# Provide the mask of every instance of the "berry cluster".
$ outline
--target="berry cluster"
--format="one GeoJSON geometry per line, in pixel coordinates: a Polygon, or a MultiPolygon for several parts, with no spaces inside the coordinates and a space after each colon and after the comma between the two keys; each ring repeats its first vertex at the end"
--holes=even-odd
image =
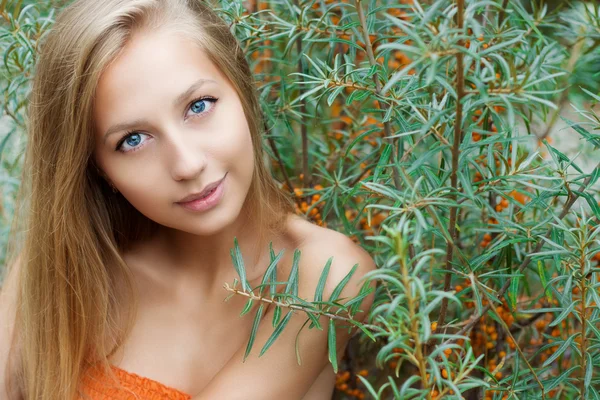
{"type": "MultiPolygon", "coordinates": [[[[361,400],[365,398],[365,392],[358,387],[361,383],[360,379],[356,375],[354,380],[350,379],[352,375],[350,371],[346,370],[347,371],[341,371],[337,373],[336,378],[335,388],[349,396],[354,397],[361,400]]],[[[366,378],[369,374],[369,373],[365,368],[356,374],[366,378]]]]}
{"type": "MultiPolygon", "coordinates": [[[[296,213],[305,215],[315,223],[320,226],[326,226],[326,223],[322,220],[321,207],[324,205],[319,203],[321,196],[318,192],[311,195],[304,195],[304,189],[296,188],[294,189],[295,201],[295,205],[296,213]]],[[[314,191],[318,191],[323,189],[322,185],[318,184],[313,187],[314,191]]],[[[303,180],[304,174],[299,175],[300,180],[303,180]]],[[[287,185],[284,184],[284,189],[287,189],[287,185]]]]}

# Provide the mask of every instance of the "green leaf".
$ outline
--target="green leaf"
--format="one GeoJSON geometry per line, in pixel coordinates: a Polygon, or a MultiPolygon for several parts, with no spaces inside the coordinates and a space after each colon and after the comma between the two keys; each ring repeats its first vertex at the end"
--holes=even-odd
{"type": "Polygon", "coordinates": [[[307,315],[312,322],[311,323],[309,327],[309,329],[312,329],[312,327],[316,326],[317,329],[322,330],[324,330],[323,329],[319,321],[319,320],[318,316],[315,315],[310,312],[306,312],[307,315]]]}
{"type": "Polygon", "coordinates": [[[330,107],[335,100],[335,99],[345,88],[345,86],[340,86],[336,88],[332,91],[332,93],[328,96],[327,103],[330,107]]]}
{"type": "Polygon", "coordinates": [[[281,306],[276,306],[274,312],[272,324],[273,328],[274,327],[278,324],[280,318],[281,312],[281,306]]]}
{"type": "Polygon", "coordinates": [[[315,292],[314,299],[315,302],[319,302],[322,301],[322,296],[330,268],[332,261],[333,257],[330,257],[327,261],[322,272],[315,292]]]}
{"type": "Polygon", "coordinates": [[[379,400],[380,398],[380,396],[376,393],[374,388],[372,386],[369,381],[364,378],[364,377],[360,375],[356,375],[367,389],[373,398],[374,399],[379,400]]]}
{"type": "Polygon", "coordinates": [[[260,358],[273,343],[276,339],[280,335],[284,328],[287,324],[293,313],[293,311],[289,311],[286,315],[279,323],[272,334],[267,341],[261,350],[259,354],[260,358]]]}
{"type": "Polygon", "coordinates": [[[558,324],[570,314],[573,310],[575,306],[581,300],[577,299],[579,300],[572,301],[569,306],[561,312],[557,318],[548,325],[550,327],[554,326],[558,324]]]}
{"type": "MultiPolygon", "coordinates": [[[[272,241],[270,244],[271,262],[266,271],[261,282],[261,286],[265,284],[269,281],[273,284],[276,281],[277,273],[276,267],[284,252],[283,248],[275,258],[272,248],[272,241]]],[[[276,291],[276,285],[271,285],[270,290],[271,288],[271,297],[273,297],[276,291]]],[[[262,289],[261,292],[262,294],[262,289]]]]}
{"type": "Polygon", "coordinates": [[[579,124],[564,117],[560,115],[560,118],[564,121],[577,132],[587,141],[596,147],[600,147],[600,135],[591,133],[585,129],[579,124]]]}
{"type": "Polygon", "coordinates": [[[293,262],[289,277],[288,278],[288,283],[285,289],[285,293],[290,294],[297,295],[298,291],[298,277],[299,271],[298,266],[301,253],[300,249],[296,249],[293,256],[293,262]]]}
{"type": "Polygon", "coordinates": [[[584,382],[585,387],[590,387],[594,366],[592,355],[588,352],[587,351],[585,355],[586,357],[586,369],[585,373],[584,382]]]}
{"type": "MultiPolygon", "coordinates": [[[[542,367],[545,367],[549,365],[565,351],[571,344],[575,338],[578,334],[579,333],[572,335],[565,340],[557,350],[557,351],[552,354],[543,364],[542,367]]],[[[553,342],[553,344],[555,344],[559,343],[558,340],[557,342],[553,342]]]]}
{"type": "Polygon", "coordinates": [[[376,340],[375,336],[368,330],[364,327],[364,325],[357,321],[352,319],[349,319],[348,322],[357,327],[366,335],[373,341],[375,342],[376,340]]]}
{"type": "Polygon", "coordinates": [[[307,319],[302,326],[298,332],[295,339],[295,351],[297,359],[298,365],[301,365],[301,359],[299,349],[299,336],[301,332],[306,325],[310,320],[307,319]]]}
{"type": "MultiPolygon", "coordinates": [[[[357,296],[351,299],[345,303],[344,304],[345,307],[352,307],[351,312],[354,315],[357,311],[358,313],[358,308],[362,302],[362,300],[375,290],[373,287],[365,286],[367,287],[363,287],[357,296]]],[[[366,286],[370,283],[366,282],[365,284],[366,286]]]]}
{"type": "Polygon", "coordinates": [[[238,237],[234,237],[234,249],[230,250],[231,257],[235,268],[240,278],[242,285],[242,291],[249,291],[249,285],[246,278],[246,273],[244,263],[238,243],[237,238],[238,237]]]}
{"type": "Polygon", "coordinates": [[[352,267],[352,268],[350,272],[338,283],[329,299],[329,301],[335,301],[341,293],[344,288],[349,281],[356,270],[357,266],[358,268],[358,263],[352,267]]]}
{"type": "Polygon", "coordinates": [[[385,144],[381,155],[378,163],[375,169],[373,176],[373,181],[375,182],[379,180],[379,177],[382,171],[386,166],[390,157],[393,147],[391,144],[385,144]]]}
{"type": "Polygon", "coordinates": [[[244,362],[250,352],[252,347],[255,340],[257,330],[262,316],[264,305],[265,304],[261,304],[255,316],[249,340],[246,349],[243,361],[244,362]]]}
{"type": "Polygon", "coordinates": [[[333,319],[329,319],[328,340],[328,354],[329,360],[333,367],[335,373],[339,372],[338,371],[337,358],[336,339],[336,335],[335,324],[333,319]]]}
{"type": "Polygon", "coordinates": [[[251,297],[247,302],[245,306],[240,315],[241,316],[245,315],[246,314],[250,311],[252,307],[253,300],[251,297]]]}
{"type": "Polygon", "coordinates": [[[548,287],[547,279],[545,273],[545,269],[542,264],[541,260],[538,260],[537,264],[538,266],[538,273],[543,287],[545,291],[545,293],[549,302],[552,302],[552,296],[549,288],[548,287]]]}

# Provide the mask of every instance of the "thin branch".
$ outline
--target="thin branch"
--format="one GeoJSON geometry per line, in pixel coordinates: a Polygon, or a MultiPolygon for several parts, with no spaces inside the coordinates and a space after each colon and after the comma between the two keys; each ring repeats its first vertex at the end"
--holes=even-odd
{"type": "MultiPolygon", "coordinates": [[[[452,151],[452,169],[450,175],[452,191],[448,197],[455,203],[457,199],[458,181],[458,165],[460,154],[460,144],[462,140],[462,105],[461,101],[464,96],[464,77],[463,52],[456,53],[457,63],[457,77],[456,86],[457,90],[456,109],[456,114],[454,132],[454,139],[452,151]]],[[[457,215],[459,206],[455,205],[450,208],[448,232],[451,237],[446,246],[446,253],[444,282],[444,286],[443,290],[446,292],[450,291],[451,279],[450,269],[451,271],[454,249],[454,245],[457,241],[458,233],[456,226],[457,215]]],[[[438,332],[444,324],[448,305],[448,298],[444,297],[442,300],[436,328],[434,334],[438,332]]],[[[462,31],[464,27],[464,0],[457,0],[457,20],[458,30],[462,31]]],[[[434,343],[431,337],[426,345],[426,354],[428,354],[429,347],[434,343]]],[[[465,46],[461,37],[458,44],[459,48],[465,46]]]]}
{"type": "MultiPolygon", "coordinates": [[[[307,127],[305,123],[301,123],[302,155],[302,163],[304,187],[310,188],[311,186],[312,178],[310,172],[308,156],[309,156],[307,127]]],[[[296,45],[298,56],[298,73],[304,74],[303,59],[302,57],[304,53],[303,50],[302,35],[298,35],[296,39],[296,45]]],[[[306,115],[306,103],[303,99],[300,104],[300,112],[302,115],[306,115]]],[[[304,84],[304,77],[300,74],[300,85],[304,84]]],[[[294,5],[299,8],[296,0],[294,1],[294,5]]],[[[300,96],[302,95],[302,91],[300,88],[300,96]]]]}
{"type": "Polygon", "coordinates": [[[382,328],[376,325],[368,324],[363,324],[351,318],[344,317],[319,310],[311,310],[299,305],[294,304],[290,304],[286,302],[280,302],[271,298],[267,298],[262,296],[258,296],[251,292],[242,291],[231,287],[226,283],[222,286],[230,292],[250,298],[254,300],[272,304],[276,306],[302,311],[318,316],[320,315],[325,316],[331,319],[358,323],[365,328],[370,329],[375,332],[381,332],[382,328]]]}
{"type": "MultiPolygon", "coordinates": [[[[355,0],[355,5],[360,21],[364,40],[370,65],[373,66],[377,65],[374,55],[372,45],[369,34],[365,15],[362,6],[362,0],[355,0]]],[[[400,175],[398,168],[397,153],[392,150],[393,171],[392,176],[396,189],[401,190],[401,185],[400,175]]],[[[376,93],[381,97],[383,97],[382,92],[382,86],[377,73],[373,74],[373,79],[376,86],[376,93]]],[[[391,132],[390,121],[385,121],[384,126],[385,136],[391,136],[391,132]]],[[[379,108],[385,111],[388,109],[388,105],[379,99],[378,100],[379,108]]],[[[392,147],[397,147],[394,142],[392,147]]]]}

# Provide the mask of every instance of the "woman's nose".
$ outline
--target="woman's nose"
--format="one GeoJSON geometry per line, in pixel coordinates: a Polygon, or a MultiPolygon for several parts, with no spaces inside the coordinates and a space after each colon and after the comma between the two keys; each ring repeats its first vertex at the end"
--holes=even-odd
{"type": "Polygon", "coordinates": [[[168,157],[170,161],[172,178],[177,181],[184,180],[191,180],[196,179],[206,166],[206,157],[204,152],[198,149],[198,146],[194,143],[190,142],[189,137],[186,141],[186,135],[175,135],[169,142],[168,149],[169,153],[168,157]]]}

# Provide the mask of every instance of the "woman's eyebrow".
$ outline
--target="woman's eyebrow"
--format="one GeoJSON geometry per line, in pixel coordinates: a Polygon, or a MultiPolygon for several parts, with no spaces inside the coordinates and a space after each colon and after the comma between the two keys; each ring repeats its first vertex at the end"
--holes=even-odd
{"type": "MultiPolygon", "coordinates": [[[[176,107],[186,100],[189,97],[198,89],[206,83],[212,83],[217,84],[216,80],[201,78],[194,83],[184,92],[177,97],[174,102],[172,106],[176,107]]],[[[108,129],[104,135],[104,143],[106,143],[107,138],[112,134],[123,130],[127,130],[140,125],[148,124],[148,121],[144,119],[141,119],[125,123],[121,123],[113,125],[108,129]]]]}

